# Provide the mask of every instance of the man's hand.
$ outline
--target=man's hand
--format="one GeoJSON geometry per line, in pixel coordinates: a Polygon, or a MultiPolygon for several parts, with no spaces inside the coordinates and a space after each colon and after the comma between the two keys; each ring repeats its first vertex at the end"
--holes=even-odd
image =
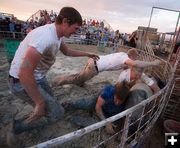
{"type": "Polygon", "coordinates": [[[89,53],[88,56],[90,58],[94,59],[95,60],[99,60],[99,56],[98,55],[89,53]]]}
{"type": "Polygon", "coordinates": [[[45,103],[43,102],[35,106],[35,108],[33,112],[30,116],[26,121],[29,123],[30,123],[40,118],[45,115],[45,103]]]}
{"type": "Polygon", "coordinates": [[[117,127],[116,126],[110,122],[109,121],[106,125],[106,132],[110,134],[114,134],[115,132],[113,128],[117,127]]]}
{"type": "Polygon", "coordinates": [[[61,80],[60,76],[54,76],[56,77],[52,80],[51,85],[53,87],[58,86],[60,83],[60,78],[61,80]]]}
{"type": "Polygon", "coordinates": [[[153,61],[154,66],[158,66],[162,64],[162,61],[157,59],[153,61]]]}
{"type": "Polygon", "coordinates": [[[52,87],[60,86],[66,84],[66,82],[67,76],[63,75],[59,75],[55,76],[56,77],[52,80],[51,84],[51,88],[52,87]]]}

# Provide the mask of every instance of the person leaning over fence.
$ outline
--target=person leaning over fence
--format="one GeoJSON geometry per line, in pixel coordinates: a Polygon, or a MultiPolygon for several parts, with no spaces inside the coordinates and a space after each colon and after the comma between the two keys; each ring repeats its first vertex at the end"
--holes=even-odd
{"type": "Polygon", "coordinates": [[[58,120],[63,117],[64,110],[63,108],[54,97],[51,89],[45,77],[47,72],[55,61],[55,57],[59,49],[64,55],[73,57],[86,56],[92,58],[96,60],[99,58],[97,55],[85,52],[70,49],[66,46],[62,40],[62,36],[68,37],[72,34],[76,32],[82,24],[82,18],[79,12],[75,9],[71,7],[63,7],[57,17],[55,23],[42,26],[31,31],[21,43],[19,46],[11,65],[9,73],[9,82],[10,90],[17,96],[23,100],[35,106],[33,113],[25,120],[15,120],[13,123],[13,127],[12,132],[15,134],[19,134],[25,131],[33,129],[58,120]]]}
{"type": "Polygon", "coordinates": [[[92,78],[98,74],[100,72],[107,71],[120,70],[124,68],[124,66],[128,66],[141,67],[156,66],[160,64],[162,62],[159,60],[155,60],[151,62],[142,61],[136,60],[138,55],[138,51],[134,48],[128,50],[128,53],[122,52],[105,55],[100,56],[100,59],[98,60],[97,61],[91,58],[88,60],[86,65],[79,73],[63,76],[56,76],[53,82],[53,85],[55,85],[74,84],[81,85],[86,81],[92,78]]]}
{"type": "Polygon", "coordinates": [[[130,87],[131,87],[137,82],[135,81],[140,81],[144,83],[150,87],[153,92],[154,93],[158,92],[160,89],[156,82],[153,80],[154,79],[149,77],[143,72],[144,70],[145,69],[136,67],[133,67],[129,68],[121,72],[119,76],[118,81],[122,86],[125,81],[129,86],[130,87]]]}
{"type": "Polygon", "coordinates": [[[137,36],[137,31],[134,31],[129,37],[128,46],[136,48],[136,44],[138,39],[136,36],[137,36]]]}

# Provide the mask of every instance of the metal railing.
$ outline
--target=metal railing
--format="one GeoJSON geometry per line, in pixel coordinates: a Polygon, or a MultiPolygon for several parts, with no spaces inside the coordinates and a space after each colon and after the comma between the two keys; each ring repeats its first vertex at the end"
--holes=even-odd
{"type": "Polygon", "coordinates": [[[24,33],[20,32],[16,32],[4,31],[0,31],[0,38],[3,39],[14,39],[21,40],[27,35],[24,33]]]}
{"type": "MultiPolygon", "coordinates": [[[[105,46],[104,41],[100,41],[97,39],[92,38],[88,39],[81,39],[81,34],[76,34],[72,35],[68,38],[63,37],[65,38],[63,39],[65,43],[74,44],[78,44],[93,45],[99,46],[100,48],[111,47],[118,48],[124,44],[122,40],[121,40],[117,43],[113,43],[108,41],[105,46]]],[[[5,39],[15,39],[20,40],[24,39],[27,34],[26,33],[18,32],[2,31],[0,31],[0,38],[5,39]]]]}

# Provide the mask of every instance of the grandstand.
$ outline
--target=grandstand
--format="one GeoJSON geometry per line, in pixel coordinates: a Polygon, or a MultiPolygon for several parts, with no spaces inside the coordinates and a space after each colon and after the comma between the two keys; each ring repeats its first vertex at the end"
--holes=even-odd
{"type": "MultiPolygon", "coordinates": [[[[101,49],[103,50],[103,48],[108,47],[115,51],[117,48],[124,44],[124,40],[122,35],[118,32],[118,34],[116,34],[112,28],[105,20],[92,18],[88,17],[83,17],[83,24],[79,31],[75,34],[73,35],[69,38],[64,38],[64,42],[72,44],[73,43],[77,44],[96,45],[101,49]]],[[[0,37],[4,40],[6,40],[4,44],[2,44],[3,41],[1,41],[1,46],[2,45],[6,45],[8,39],[9,40],[14,40],[15,44],[23,39],[29,31],[37,27],[44,25],[48,23],[52,23],[54,22],[57,15],[57,13],[52,11],[40,10],[39,10],[27,19],[27,21],[25,22],[18,20],[13,14],[1,13],[0,22],[0,37]]],[[[8,60],[10,61],[13,59],[11,58],[8,60]]]]}
{"type": "Polygon", "coordinates": [[[13,14],[6,13],[0,12],[0,20],[2,20],[6,18],[12,19],[13,15],[13,14]]]}

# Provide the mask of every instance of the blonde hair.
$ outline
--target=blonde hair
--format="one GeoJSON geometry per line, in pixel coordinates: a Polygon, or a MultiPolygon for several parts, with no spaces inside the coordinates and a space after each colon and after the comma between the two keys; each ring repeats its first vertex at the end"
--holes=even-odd
{"type": "Polygon", "coordinates": [[[136,57],[137,58],[139,54],[137,50],[138,49],[132,48],[130,49],[129,49],[127,53],[130,58],[132,57],[136,57]]]}

